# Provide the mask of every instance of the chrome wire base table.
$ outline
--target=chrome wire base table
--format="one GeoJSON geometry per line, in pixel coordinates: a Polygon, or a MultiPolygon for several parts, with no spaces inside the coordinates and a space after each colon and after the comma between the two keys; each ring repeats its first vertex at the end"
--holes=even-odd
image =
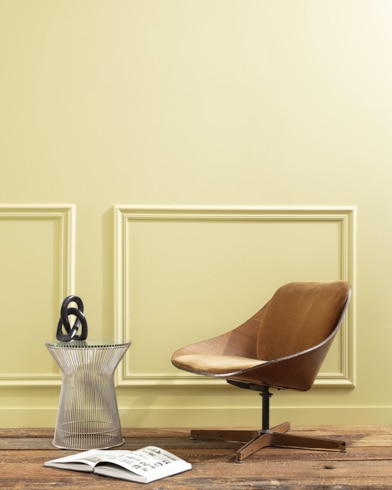
{"type": "Polygon", "coordinates": [[[62,376],[62,383],[54,438],[52,442],[54,446],[64,449],[83,450],[95,448],[105,449],[122,445],[124,441],[122,436],[115,389],[114,378],[115,370],[131,343],[112,340],[85,340],[87,341],[53,342],[44,342],[47,348],[61,370],[62,376]]]}

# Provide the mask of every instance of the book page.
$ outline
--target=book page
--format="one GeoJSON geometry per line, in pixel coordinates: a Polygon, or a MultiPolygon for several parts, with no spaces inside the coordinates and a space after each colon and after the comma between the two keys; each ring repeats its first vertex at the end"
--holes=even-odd
{"type": "Polygon", "coordinates": [[[121,457],[123,453],[127,453],[129,451],[119,450],[93,450],[95,449],[60,458],[46,462],[44,465],[49,466],[56,464],[56,466],[61,467],[63,464],[65,468],[67,466],[74,468],[72,464],[83,465],[87,465],[91,468],[94,468],[97,463],[104,461],[111,461],[121,457]]]}
{"type": "MultiPolygon", "coordinates": [[[[169,465],[174,465],[179,462],[180,464],[183,460],[168,452],[156,447],[150,446],[142,449],[126,453],[114,459],[111,457],[111,462],[139,475],[145,475],[158,470],[160,473],[165,474],[165,468],[169,465]]],[[[101,462],[104,466],[104,461],[101,462]]]]}
{"type": "Polygon", "coordinates": [[[169,452],[154,446],[150,446],[142,449],[130,452],[108,463],[104,462],[98,464],[95,468],[95,473],[122,479],[147,483],[156,480],[192,469],[191,464],[169,452]]]}

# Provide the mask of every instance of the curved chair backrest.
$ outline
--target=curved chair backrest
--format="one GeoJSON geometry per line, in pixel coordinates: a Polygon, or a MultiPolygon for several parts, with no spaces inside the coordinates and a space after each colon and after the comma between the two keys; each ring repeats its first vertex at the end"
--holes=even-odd
{"type": "Polygon", "coordinates": [[[267,361],[293,355],[313,347],[324,341],[333,331],[337,325],[350,293],[349,283],[345,281],[335,281],[333,282],[295,282],[287,284],[278,289],[268,304],[260,325],[257,341],[257,358],[267,361]]]}

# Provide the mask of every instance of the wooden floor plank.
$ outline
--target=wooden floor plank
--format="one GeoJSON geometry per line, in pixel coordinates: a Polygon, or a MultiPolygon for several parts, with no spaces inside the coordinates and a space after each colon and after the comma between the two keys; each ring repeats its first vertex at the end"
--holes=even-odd
{"type": "MultiPolygon", "coordinates": [[[[188,429],[124,429],[125,443],[121,448],[134,449],[152,444],[165,448],[192,463],[193,469],[188,472],[150,484],[147,488],[171,490],[185,489],[190,490],[207,489],[211,490],[234,489],[327,489],[331,490],[392,488],[392,426],[367,426],[323,427],[295,427],[299,435],[339,438],[346,439],[348,446],[348,452],[303,450],[290,448],[266,448],[253,455],[240,464],[234,462],[235,450],[241,445],[222,441],[190,441],[188,429]]],[[[72,452],[57,449],[52,446],[53,429],[0,429],[0,488],[6,490],[43,490],[57,488],[75,489],[86,488],[120,490],[124,489],[141,488],[139,484],[85,474],[42,467],[44,462],[72,452]]]]}

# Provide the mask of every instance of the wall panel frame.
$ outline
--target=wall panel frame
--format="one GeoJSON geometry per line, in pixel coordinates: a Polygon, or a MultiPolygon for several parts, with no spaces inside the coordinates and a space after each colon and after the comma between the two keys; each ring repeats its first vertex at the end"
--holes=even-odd
{"type": "Polygon", "coordinates": [[[44,341],[53,339],[59,313],[59,306],[64,297],[73,292],[75,276],[75,227],[76,209],[74,204],[9,204],[0,206],[0,233],[2,237],[0,248],[0,260],[3,273],[0,282],[3,322],[3,338],[6,332],[6,342],[2,342],[0,349],[0,386],[43,386],[60,383],[61,377],[49,354],[45,352],[44,341]]]}
{"type": "MultiPolygon", "coordinates": [[[[291,243],[289,248],[285,248],[286,256],[293,250],[292,262],[307,261],[307,257],[313,253],[314,257],[309,270],[299,263],[294,268],[298,275],[295,280],[327,280],[340,279],[347,280],[353,285],[353,294],[349,311],[333,348],[332,361],[319,373],[315,386],[352,387],[355,383],[355,328],[354,324],[355,298],[355,207],[212,207],[190,206],[143,206],[115,205],[115,323],[117,336],[121,339],[138,339],[137,344],[129,350],[117,374],[117,381],[120,386],[139,385],[210,384],[218,381],[171,370],[166,361],[172,352],[150,351],[151,339],[155,337],[159,329],[167,330],[167,336],[173,335],[176,331],[170,331],[170,317],[164,315],[160,318],[161,324],[148,320],[154,307],[149,305],[147,297],[153,288],[151,280],[149,288],[142,285],[153,263],[159,277],[165,274],[164,264],[167,260],[173,270],[180,269],[186,260],[181,257],[181,248],[177,248],[177,256],[169,256],[168,249],[177,247],[178,236],[185,240],[187,249],[200,246],[199,234],[208,234],[219,241],[221,235],[226,239],[225,231],[229,230],[229,237],[234,238],[244,233],[243,244],[257,241],[262,249],[268,235],[269,247],[282,246],[282,234],[291,243]],[[140,303],[147,306],[136,319],[134,313],[140,303]],[[332,266],[324,271],[322,262],[325,256],[332,266]],[[149,357],[156,364],[150,368],[149,362],[143,363],[149,357]],[[225,233],[214,234],[217,227],[225,233]],[[316,279],[311,276],[313,269],[315,274],[319,271],[316,279]],[[186,241],[187,234],[193,237],[186,241]],[[143,326],[143,332],[137,332],[143,326]],[[137,360],[132,364],[134,356],[137,360]]],[[[272,263],[267,271],[271,276],[278,275],[282,284],[293,277],[282,268],[279,256],[274,257],[269,248],[272,263]]],[[[157,297],[166,290],[164,281],[155,292],[157,297]]],[[[195,339],[189,334],[189,343],[195,339]]],[[[177,346],[184,345],[179,338],[177,346]]],[[[232,259],[226,266],[232,267],[232,259]]],[[[256,254],[254,263],[259,259],[256,254]]],[[[290,265],[290,257],[286,259],[290,265]]]]}

